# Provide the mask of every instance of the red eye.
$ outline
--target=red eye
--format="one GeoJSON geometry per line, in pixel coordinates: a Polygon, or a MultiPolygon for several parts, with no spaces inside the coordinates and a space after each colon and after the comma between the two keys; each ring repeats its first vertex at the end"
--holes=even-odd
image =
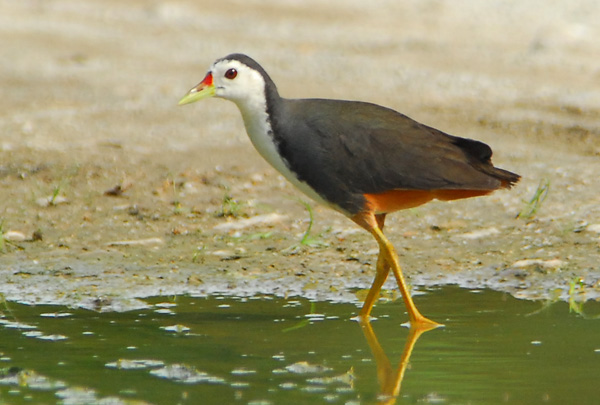
{"type": "Polygon", "coordinates": [[[237,70],[233,68],[231,68],[225,72],[225,78],[232,80],[236,78],[237,74],[237,70]]]}

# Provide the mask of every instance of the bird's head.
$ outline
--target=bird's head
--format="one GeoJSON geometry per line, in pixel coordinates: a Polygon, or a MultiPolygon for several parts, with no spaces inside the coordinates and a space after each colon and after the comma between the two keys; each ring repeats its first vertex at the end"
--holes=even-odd
{"type": "MultiPolygon", "coordinates": [[[[198,85],[193,88],[179,101],[179,105],[188,104],[209,97],[218,97],[233,101],[239,106],[265,102],[266,83],[273,83],[265,71],[252,59],[244,55],[238,54],[233,54],[220,59],[213,63],[205,77],[198,85]]],[[[273,84],[273,90],[276,91],[273,84]]]]}

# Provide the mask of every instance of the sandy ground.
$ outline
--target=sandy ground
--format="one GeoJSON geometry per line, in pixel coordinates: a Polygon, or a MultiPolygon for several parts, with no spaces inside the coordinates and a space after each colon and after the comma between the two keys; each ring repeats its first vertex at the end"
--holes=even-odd
{"type": "Polygon", "coordinates": [[[362,1],[152,1],[0,0],[0,235],[0,291],[6,299],[31,303],[58,303],[110,310],[122,310],[144,305],[138,298],[160,294],[271,294],[357,302],[373,276],[376,247],[372,238],[340,215],[314,205],[313,246],[298,246],[308,224],[308,214],[295,190],[261,160],[247,139],[236,106],[218,99],[178,108],[177,100],[202,78],[211,61],[234,51],[254,56],[270,73],[284,96],[357,99],[386,105],[449,133],[481,140],[493,146],[495,164],[524,176],[518,187],[483,198],[449,203],[435,203],[391,216],[387,228],[413,287],[452,283],[476,288],[489,287],[532,299],[584,300],[600,298],[600,43],[600,3],[593,0],[548,3],[544,1],[384,1],[368,4],[362,1]],[[516,219],[542,182],[550,184],[547,197],[534,215],[516,219]]]}

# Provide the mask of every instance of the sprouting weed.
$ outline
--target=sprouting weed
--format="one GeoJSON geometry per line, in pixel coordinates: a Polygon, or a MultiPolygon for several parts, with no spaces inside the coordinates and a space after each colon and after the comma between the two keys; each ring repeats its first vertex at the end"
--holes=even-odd
{"type": "Polygon", "coordinates": [[[174,214],[177,215],[181,214],[183,211],[183,207],[180,201],[176,200],[172,202],[172,204],[174,208],[173,211],[174,214]]]}
{"type": "Polygon", "coordinates": [[[4,230],[3,232],[3,230],[4,220],[0,220],[0,253],[4,253],[5,251],[4,230]]]}
{"type": "Polygon", "coordinates": [[[171,177],[170,183],[172,187],[173,195],[173,200],[171,204],[172,204],[173,208],[173,214],[178,215],[182,213],[183,211],[183,207],[180,200],[180,186],[173,177],[172,179],[171,177]]]}
{"type": "Polygon", "coordinates": [[[239,202],[235,199],[229,194],[229,190],[226,190],[222,200],[221,206],[221,210],[217,213],[216,217],[231,217],[235,218],[241,216],[241,209],[243,204],[239,202]]]}
{"type": "Polygon", "coordinates": [[[600,319],[600,314],[592,315],[586,314],[584,310],[585,299],[584,295],[585,280],[581,277],[575,277],[569,281],[569,286],[568,299],[569,307],[569,311],[577,314],[585,319],[600,319]],[[580,299],[578,300],[576,299],[579,294],[580,299]],[[582,296],[584,299],[581,299],[582,296]]]}
{"type": "Polygon", "coordinates": [[[205,251],[205,247],[202,245],[203,246],[199,246],[192,256],[192,263],[199,263],[203,262],[204,258],[205,251]]]}
{"type": "Polygon", "coordinates": [[[301,200],[298,201],[305,207],[309,214],[309,222],[308,227],[306,231],[303,235],[300,244],[304,246],[315,247],[322,247],[327,245],[322,239],[311,236],[311,232],[314,222],[314,218],[313,211],[311,206],[308,202],[301,200]]]}
{"type": "Polygon", "coordinates": [[[6,253],[7,250],[7,246],[15,246],[19,247],[14,243],[9,240],[5,239],[4,234],[4,219],[0,220],[0,254],[2,253],[6,253]]]}
{"type": "Polygon", "coordinates": [[[298,244],[295,244],[283,250],[282,253],[290,255],[298,254],[302,249],[304,247],[316,248],[329,246],[328,244],[319,237],[313,237],[311,233],[314,222],[314,217],[312,208],[310,204],[304,200],[298,199],[297,201],[308,211],[309,215],[309,222],[308,227],[298,244]]]}
{"type": "Polygon", "coordinates": [[[576,301],[576,290],[583,290],[584,280],[580,277],[576,277],[570,281],[569,286],[568,298],[569,306],[569,311],[574,312],[580,315],[584,314],[583,313],[583,301],[576,301]]]}
{"type": "Polygon", "coordinates": [[[61,185],[60,184],[54,187],[52,195],[49,201],[49,205],[52,206],[56,204],[56,200],[60,193],[61,189],[61,185]]]}
{"type": "Polygon", "coordinates": [[[0,311],[0,315],[4,315],[9,314],[12,318],[16,318],[15,317],[8,303],[4,294],[0,293],[0,305],[3,309],[6,312],[0,311]]]}
{"type": "Polygon", "coordinates": [[[520,218],[528,220],[533,218],[541,208],[543,201],[547,198],[550,188],[550,183],[548,179],[542,179],[539,184],[532,198],[526,203],[525,207],[521,210],[517,216],[517,218],[520,218]]]}

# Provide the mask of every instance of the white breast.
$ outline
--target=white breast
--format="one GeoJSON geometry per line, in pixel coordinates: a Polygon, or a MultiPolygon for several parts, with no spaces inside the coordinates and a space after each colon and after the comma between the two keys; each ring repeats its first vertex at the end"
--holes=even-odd
{"type": "Polygon", "coordinates": [[[286,163],[281,157],[277,150],[272,134],[272,129],[266,111],[266,101],[263,96],[261,105],[257,105],[249,106],[244,103],[236,103],[241,111],[247,133],[254,146],[264,159],[268,162],[289,181],[296,187],[306,195],[317,202],[327,206],[334,207],[322,198],[307,184],[299,180],[294,172],[291,171],[286,163]]]}

